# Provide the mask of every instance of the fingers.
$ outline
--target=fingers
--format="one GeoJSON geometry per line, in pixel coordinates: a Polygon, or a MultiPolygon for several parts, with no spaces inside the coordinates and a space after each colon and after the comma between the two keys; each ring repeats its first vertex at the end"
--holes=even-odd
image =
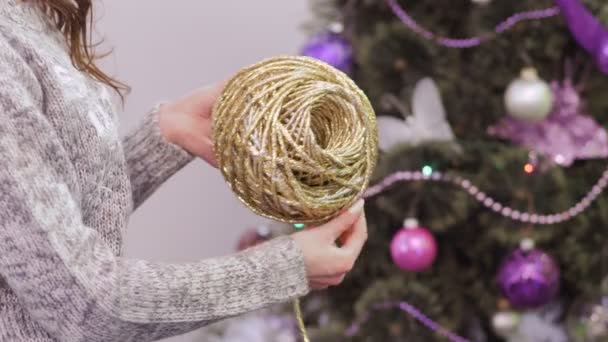
{"type": "Polygon", "coordinates": [[[332,276],[324,277],[317,277],[313,279],[310,280],[310,284],[311,288],[318,290],[326,289],[327,288],[331,286],[336,286],[342,283],[345,277],[344,273],[341,275],[332,276]]]}
{"type": "Polygon", "coordinates": [[[338,275],[323,277],[318,277],[314,279],[314,281],[325,284],[330,286],[334,286],[338,285],[342,283],[345,277],[345,274],[340,274],[342,275],[338,275]]]}
{"type": "Polygon", "coordinates": [[[179,112],[190,113],[205,118],[210,118],[212,114],[212,110],[214,105],[224,88],[226,82],[222,81],[214,85],[200,88],[195,90],[176,101],[166,105],[167,110],[171,112],[179,112]]]}
{"type": "Polygon", "coordinates": [[[206,118],[210,118],[212,114],[213,107],[221,94],[227,82],[223,81],[212,86],[201,89],[198,95],[200,96],[194,96],[197,100],[197,112],[201,115],[206,118]]]}
{"type": "Polygon", "coordinates": [[[364,201],[359,199],[353,206],[331,221],[317,228],[321,230],[326,232],[333,241],[334,241],[350,228],[360,217],[364,207],[364,201]]]}
{"type": "Polygon", "coordinates": [[[349,273],[353,268],[357,259],[358,258],[367,239],[367,228],[365,215],[362,214],[351,229],[342,240],[343,240],[343,245],[336,251],[337,255],[335,261],[336,263],[334,271],[338,273],[349,273]]]}
{"type": "Polygon", "coordinates": [[[350,231],[344,234],[342,240],[342,250],[347,252],[352,255],[357,256],[360,254],[361,250],[367,239],[368,235],[366,220],[365,214],[361,214],[359,218],[355,223],[350,231]]]}
{"type": "Polygon", "coordinates": [[[196,155],[204,160],[212,166],[217,168],[218,164],[215,155],[212,141],[210,139],[203,137],[200,144],[196,145],[194,153],[196,155]]]}
{"type": "Polygon", "coordinates": [[[298,247],[303,251],[307,274],[311,287],[315,289],[324,289],[330,286],[335,286],[341,283],[347,273],[351,271],[358,257],[367,238],[367,228],[365,216],[363,212],[364,201],[360,200],[349,209],[328,223],[320,226],[299,231],[292,235],[298,247]],[[339,239],[344,243],[341,247],[336,247],[335,242],[339,239]]]}
{"type": "Polygon", "coordinates": [[[177,129],[181,134],[177,139],[177,143],[193,154],[203,159],[213,166],[217,167],[217,163],[213,149],[213,143],[211,139],[211,125],[210,120],[206,120],[196,116],[188,115],[185,113],[180,112],[176,113],[170,113],[173,117],[173,122],[177,129]]]}

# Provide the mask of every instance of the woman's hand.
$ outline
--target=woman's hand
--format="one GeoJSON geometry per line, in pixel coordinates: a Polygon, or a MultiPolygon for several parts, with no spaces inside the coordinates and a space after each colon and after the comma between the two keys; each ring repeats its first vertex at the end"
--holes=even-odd
{"type": "Polygon", "coordinates": [[[213,143],[211,135],[212,119],[212,109],[220,94],[224,87],[223,83],[216,86],[201,88],[177,100],[162,105],[159,112],[159,123],[161,132],[168,141],[181,147],[192,154],[197,156],[205,160],[214,167],[218,166],[213,151],[213,143]]]}
{"type": "MultiPolygon", "coordinates": [[[[316,289],[322,289],[340,284],[345,276],[353,267],[367,238],[367,227],[363,207],[364,203],[361,199],[354,206],[326,224],[293,234],[293,238],[304,255],[307,274],[311,288],[316,289]],[[335,244],[338,239],[341,243],[340,248],[335,244]]],[[[211,135],[212,119],[212,109],[225,85],[223,83],[218,85],[199,89],[179,99],[161,106],[159,113],[159,123],[161,132],[168,141],[180,146],[192,154],[204,159],[213,166],[218,166],[213,151],[213,143],[211,135]]]]}
{"type": "Polygon", "coordinates": [[[367,238],[367,228],[365,215],[363,209],[364,203],[361,199],[354,206],[326,224],[295,233],[292,236],[304,255],[306,270],[311,288],[316,289],[322,289],[340,284],[346,275],[354,266],[355,262],[358,257],[367,238]],[[336,245],[336,240],[340,240],[341,246],[336,245]]]}

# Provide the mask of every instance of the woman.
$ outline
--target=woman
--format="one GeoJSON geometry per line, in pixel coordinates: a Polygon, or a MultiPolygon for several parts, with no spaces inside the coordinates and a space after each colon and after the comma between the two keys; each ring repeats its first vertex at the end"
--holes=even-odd
{"type": "Polygon", "coordinates": [[[352,267],[366,239],[366,227],[362,201],[326,225],[279,238],[239,254],[187,264],[170,264],[128,259],[121,256],[122,242],[121,234],[127,225],[128,216],[169,177],[197,156],[214,163],[210,133],[210,109],[219,91],[218,87],[199,90],[150,112],[136,130],[122,139],[117,136],[115,116],[107,86],[119,91],[125,88],[95,66],[89,43],[91,0],[1,0],[0,5],[0,159],[0,341],[149,341],[184,333],[218,320],[305,295],[308,291],[338,284],[352,267]],[[335,246],[336,239],[341,239],[341,249],[335,246]]]}

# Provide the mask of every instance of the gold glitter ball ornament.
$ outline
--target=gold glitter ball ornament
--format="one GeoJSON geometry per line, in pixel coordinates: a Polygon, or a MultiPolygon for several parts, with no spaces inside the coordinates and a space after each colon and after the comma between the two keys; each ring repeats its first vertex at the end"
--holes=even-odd
{"type": "Polygon", "coordinates": [[[257,63],[238,72],[227,84],[213,110],[213,130],[214,148],[219,167],[230,188],[247,207],[257,214],[277,221],[310,224],[326,222],[354,203],[363,194],[376,164],[378,149],[377,129],[374,111],[367,97],[347,75],[322,62],[308,57],[276,57],[257,63]]]}

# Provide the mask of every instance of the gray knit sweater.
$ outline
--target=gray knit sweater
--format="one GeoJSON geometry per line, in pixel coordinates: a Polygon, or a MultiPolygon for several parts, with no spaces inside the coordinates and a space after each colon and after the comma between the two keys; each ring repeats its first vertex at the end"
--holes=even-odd
{"type": "Polygon", "coordinates": [[[164,140],[159,131],[157,116],[152,110],[136,130],[122,139],[117,135],[116,116],[110,93],[104,86],[78,71],[71,65],[62,36],[34,5],[16,0],[0,0],[0,341],[88,341],[149,341],[184,333],[217,320],[304,295],[308,290],[302,254],[290,237],[282,237],[240,254],[185,264],[158,263],[121,257],[122,235],[127,226],[129,214],[169,177],[194,158],[179,147],[164,140]]]}

